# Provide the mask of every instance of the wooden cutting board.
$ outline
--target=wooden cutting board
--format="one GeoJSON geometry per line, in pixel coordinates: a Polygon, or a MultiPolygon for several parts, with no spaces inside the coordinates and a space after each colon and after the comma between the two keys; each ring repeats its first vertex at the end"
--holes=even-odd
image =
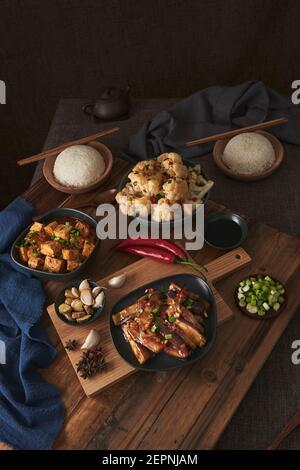
{"type": "MultiPolygon", "coordinates": [[[[191,273],[190,269],[184,266],[164,264],[145,258],[130,265],[114,274],[117,275],[126,272],[127,280],[124,286],[119,289],[112,289],[108,287],[108,280],[113,276],[111,275],[97,281],[102,286],[106,287],[106,305],[102,316],[93,323],[88,325],[76,326],[69,325],[60,320],[56,314],[54,304],[50,305],[47,310],[63,345],[70,339],[77,339],[79,348],[75,351],[66,351],[83,388],[86,395],[90,397],[95,395],[105,388],[126,377],[136,370],[124,361],[116,350],[110,337],[109,324],[110,312],[114,304],[127,293],[154,280],[175,274],[186,273],[191,273]],[[106,370],[90,379],[82,379],[76,372],[76,366],[81,354],[80,347],[91,329],[97,330],[101,337],[101,345],[106,361],[106,370]]],[[[210,284],[219,280],[249,264],[252,260],[242,247],[229,252],[206,265],[208,271],[206,274],[210,284]]],[[[217,307],[218,326],[233,317],[231,310],[212,285],[217,307]]]]}

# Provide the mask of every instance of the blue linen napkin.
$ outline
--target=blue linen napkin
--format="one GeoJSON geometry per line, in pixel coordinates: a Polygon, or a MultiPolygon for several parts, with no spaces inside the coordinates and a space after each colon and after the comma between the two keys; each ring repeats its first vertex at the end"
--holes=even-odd
{"type": "Polygon", "coordinates": [[[126,159],[132,162],[153,158],[164,152],[178,151],[184,158],[191,158],[209,153],[215,143],[210,143],[186,148],[185,142],[216,134],[222,132],[281,117],[289,118],[289,123],[281,126],[265,129],[285,142],[300,145],[300,139],[299,126],[295,120],[294,107],[290,98],[281,95],[259,81],[252,80],[236,86],[213,86],[197,92],[175,104],[171,109],[158,113],[152,120],[144,124],[138,132],[130,137],[128,146],[121,154],[126,159]]]}
{"type": "Polygon", "coordinates": [[[45,299],[43,289],[40,281],[18,270],[7,252],[18,234],[31,222],[34,211],[32,206],[20,196],[0,213],[0,440],[19,450],[28,450],[49,449],[62,426],[64,413],[63,405],[55,388],[44,381],[37,369],[48,367],[56,356],[56,350],[51,344],[47,336],[39,325],[45,299]]]}

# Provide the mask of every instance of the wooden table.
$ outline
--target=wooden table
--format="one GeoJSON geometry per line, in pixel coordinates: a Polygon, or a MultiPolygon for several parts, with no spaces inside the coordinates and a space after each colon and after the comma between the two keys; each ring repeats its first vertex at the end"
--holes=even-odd
{"type": "MultiPolygon", "coordinates": [[[[43,372],[45,379],[58,387],[66,406],[65,425],[55,444],[55,449],[209,449],[214,447],[217,441],[278,339],[293,316],[300,302],[297,290],[300,280],[300,241],[265,225],[252,223],[250,227],[249,236],[244,247],[253,260],[251,265],[217,284],[223,298],[236,312],[235,319],[220,327],[214,347],[205,359],[194,365],[170,372],[150,373],[139,372],[118,383],[94,398],[89,398],[85,396],[54,329],[45,313],[43,323],[58,351],[58,357],[49,369],[43,372]],[[236,309],[232,291],[240,278],[252,272],[270,272],[286,284],[289,295],[288,307],[282,315],[270,321],[256,321],[242,316],[236,309]]],[[[94,278],[99,278],[111,273],[137,259],[133,257],[121,256],[109,250],[111,242],[102,243],[95,262],[86,274],[94,278]]],[[[66,196],[53,190],[42,178],[23,195],[34,204],[38,213],[42,213],[60,204],[66,196]]],[[[220,255],[219,251],[206,246],[195,258],[204,263],[220,255]]],[[[125,162],[116,159],[110,188],[118,181],[126,166],[125,162]]],[[[50,302],[61,287],[60,283],[47,282],[45,286],[50,302]]],[[[223,210],[222,206],[209,202],[205,211],[223,210]]]]}

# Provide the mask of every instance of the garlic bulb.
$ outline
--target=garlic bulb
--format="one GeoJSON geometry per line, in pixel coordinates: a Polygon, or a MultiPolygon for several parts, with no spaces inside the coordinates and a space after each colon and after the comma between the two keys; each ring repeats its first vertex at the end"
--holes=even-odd
{"type": "Polygon", "coordinates": [[[109,280],[108,283],[109,287],[114,288],[119,288],[123,286],[126,280],[126,274],[124,273],[122,274],[114,277],[109,280]]]}
{"type": "Polygon", "coordinates": [[[94,330],[91,330],[86,338],[84,343],[81,348],[82,350],[85,349],[92,349],[98,346],[98,345],[100,341],[100,336],[98,332],[94,330]]]}

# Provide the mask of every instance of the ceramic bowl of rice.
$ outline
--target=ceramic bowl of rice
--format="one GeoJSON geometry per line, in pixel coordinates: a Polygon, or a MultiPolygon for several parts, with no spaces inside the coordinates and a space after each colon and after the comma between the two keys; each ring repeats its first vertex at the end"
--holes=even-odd
{"type": "Polygon", "coordinates": [[[89,192],[95,189],[106,181],[112,171],[113,158],[112,154],[108,147],[97,141],[93,141],[86,145],[75,145],[68,147],[54,157],[46,158],[44,162],[43,171],[45,177],[49,184],[59,191],[70,194],[77,194],[89,192]]]}
{"type": "Polygon", "coordinates": [[[271,134],[263,131],[247,132],[239,134],[232,138],[217,141],[213,150],[213,157],[216,164],[223,173],[232,178],[245,181],[255,181],[265,178],[273,173],[280,165],[283,159],[283,147],[279,140],[271,134]]]}

